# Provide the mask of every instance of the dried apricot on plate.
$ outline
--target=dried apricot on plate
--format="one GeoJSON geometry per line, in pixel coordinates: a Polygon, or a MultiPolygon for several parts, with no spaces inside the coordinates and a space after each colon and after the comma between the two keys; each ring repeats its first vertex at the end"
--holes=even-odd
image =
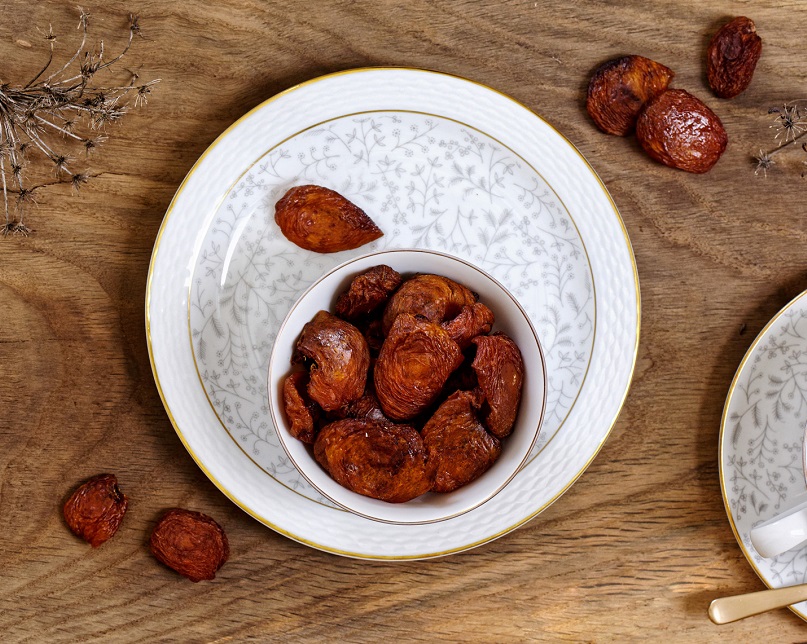
{"type": "Polygon", "coordinates": [[[674,76],[674,72],[665,66],[643,56],[631,55],[608,61],[598,68],[592,76],[588,87],[586,107],[589,114],[599,128],[606,133],[622,136],[626,135],[634,128],[638,115],[645,103],[665,90],[674,76]]]}
{"type": "Polygon", "coordinates": [[[370,360],[369,348],[363,335],[355,326],[324,311],[320,311],[304,327],[296,346],[297,352],[315,363],[310,367],[309,397],[327,411],[333,411],[362,396],[364,392],[370,360]]]}
{"type": "Polygon", "coordinates": [[[501,453],[501,442],[495,437],[488,433],[478,419],[476,412],[482,401],[482,394],[477,391],[457,391],[446,399],[423,428],[422,435],[429,459],[436,469],[436,477],[432,492],[450,492],[469,483],[478,478],[493,465],[501,453]]]}
{"type": "Polygon", "coordinates": [[[73,533],[89,543],[94,548],[99,547],[117,532],[128,506],[128,498],[119,489],[116,476],[112,474],[101,474],[91,478],[75,490],[63,507],[63,512],[66,523],[73,533]]]}
{"type": "Polygon", "coordinates": [[[483,414],[483,419],[488,430],[498,438],[503,438],[510,434],[517,415],[522,393],[524,366],[520,350],[514,341],[506,335],[498,333],[490,336],[479,336],[472,341],[477,347],[477,352],[472,365],[486,400],[486,410],[483,414]]]}
{"type": "Polygon", "coordinates": [[[714,35],[707,49],[707,75],[709,84],[717,96],[724,98],[733,98],[746,89],[752,80],[756,65],[761,55],[762,41],[757,33],[754,22],[746,17],[737,17],[726,24],[714,35]]]}
{"type": "Polygon", "coordinates": [[[403,313],[424,317],[430,321],[438,324],[459,314],[464,306],[476,303],[476,296],[466,287],[446,277],[429,274],[420,274],[406,281],[394,294],[385,308],[382,320],[383,334],[388,334],[396,317],[403,313]]]}
{"type": "Polygon", "coordinates": [[[358,248],[381,237],[383,233],[368,215],[357,206],[335,191],[317,185],[305,185],[292,188],[275,204],[275,220],[285,237],[301,248],[321,253],[331,253],[358,248]]]}
{"type": "Polygon", "coordinates": [[[336,315],[346,320],[351,321],[371,313],[387,301],[391,295],[402,283],[402,278],[398,272],[386,265],[378,265],[357,276],[352,280],[348,290],[340,295],[335,306],[336,315]]]}
{"type": "Polygon", "coordinates": [[[386,416],[393,420],[405,420],[412,419],[432,404],[440,393],[450,374],[462,363],[463,357],[459,347],[439,325],[416,317],[407,312],[397,316],[388,336],[382,347],[374,369],[374,382],[376,394],[386,416]]]}
{"type": "Polygon", "coordinates": [[[289,433],[296,438],[307,444],[313,444],[316,436],[317,422],[321,415],[321,411],[316,404],[308,397],[307,386],[309,382],[309,374],[305,372],[293,372],[286,377],[283,386],[283,400],[284,410],[289,422],[289,433]]]}
{"type": "Polygon", "coordinates": [[[316,459],[336,482],[358,494],[393,503],[406,502],[430,490],[434,480],[434,469],[429,463],[423,441],[419,433],[410,426],[389,424],[368,419],[345,419],[326,425],[320,432],[314,445],[314,454],[316,459]]]}
{"type": "Polygon", "coordinates": [[[637,139],[649,156],[666,165],[693,173],[706,173],[713,167],[725,150],[728,142],[727,134],[720,120],[714,112],[700,100],[684,90],[670,89],[661,94],[647,104],[638,119],[636,129],[637,139]]]}
{"type": "Polygon", "coordinates": [[[217,522],[205,514],[179,508],[175,508],[166,512],[160,519],[154,528],[149,543],[150,551],[162,563],[194,582],[214,579],[216,573],[227,560],[229,556],[229,544],[225,533],[217,522]]]}

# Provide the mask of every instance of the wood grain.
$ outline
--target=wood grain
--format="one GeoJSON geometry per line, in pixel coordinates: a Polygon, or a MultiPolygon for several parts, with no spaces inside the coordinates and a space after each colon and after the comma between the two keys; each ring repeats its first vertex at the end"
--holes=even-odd
{"type": "MultiPolygon", "coordinates": [[[[750,343],[772,314],[807,286],[805,185],[797,152],[782,153],[768,178],[754,177],[749,157],[772,142],[767,107],[805,95],[807,11],[795,0],[775,5],[677,0],[673,2],[427,1],[394,2],[221,0],[215,3],[142,0],[137,7],[145,34],[126,61],[145,77],[163,79],[148,106],[123,120],[92,165],[100,175],[78,198],[57,187],[44,194],[29,220],[35,235],[0,240],[0,629],[4,642],[261,641],[493,641],[756,640],[766,633],[783,642],[804,639],[804,623],[786,610],[718,628],[706,619],[707,604],[718,596],[763,588],[734,541],[723,507],[718,480],[717,445],[720,415],[731,377],[750,343]],[[392,64],[430,68],[465,76],[495,87],[532,107],[565,133],[597,169],[622,212],[636,252],[643,294],[642,337],[636,376],[626,406],[608,442],[586,473],[559,501],[518,532],[467,553],[427,562],[369,563],[330,556],[297,544],[257,524],[219,493],[192,461],[173,432],[152,381],[144,335],[143,298],[151,248],[166,206],[195,159],[237,117],[276,92],[323,73],[359,66],[392,64]],[[587,118],[582,101],[589,73],[602,61],[624,53],[641,53],[676,69],[675,85],[697,94],[720,115],[730,136],[729,150],[709,175],[692,176],[663,167],[643,156],[634,139],[603,136],[587,118]],[[211,514],[228,530],[233,556],[214,582],[191,584],[154,562],[144,544],[159,511],[177,504],[211,514]],[[114,471],[132,501],[122,531],[104,547],[93,551],[71,535],[60,518],[59,505],[77,482],[101,471],[114,471]],[[715,99],[706,86],[703,60],[706,43],[724,18],[750,13],[765,44],[751,88],[731,102],[715,99]]],[[[75,35],[76,11],[70,2],[5,2],[0,37],[3,81],[20,82],[43,61],[42,32],[52,22],[63,54],[75,35]]],[[[93,32],[112,47],[131,7],[112,0],[92,7],[93,32]]]]}

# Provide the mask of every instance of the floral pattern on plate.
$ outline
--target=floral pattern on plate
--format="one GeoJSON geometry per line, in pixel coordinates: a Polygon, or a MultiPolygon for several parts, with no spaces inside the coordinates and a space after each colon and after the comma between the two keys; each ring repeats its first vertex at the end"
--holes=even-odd
{"type": "MultiPolygon", "coordinates": [[[[759,335],[741,363],[727,400],[721,431],[721,479],[726,506],[741,548],[761,578],[774,588],[807,582],[807,546],[791,550],[771,559],[761,558],[752,547],[749,534],[752,527],[788,508],[806,489],[802,452],[807,412],[807,292],[786,306],[759,335]]],[[[807,620],[807,603],[798,604],[796,612],[807,620]]]]}
{"type": "Polygon", "coordinates": [[[542,177],[516,154],[479,131],[450,119],[410,112],[376,112],[339,118],[303,131],[268,152],[247,171],[225,197],[203,239],[191,285],[189,319],[192,346],[197,368],[207,396],[226,430],[252,460],[282,484],[325,504],[291,465],[279,443],[269,415],[266,384],[268,360],[278,327],[297,297],[324,272],[347,259],[379,249],[415,247],[439,250],[470,260],[501,281],[515,295],[530,316],[544,346],[549,374],[547,411],[543,429],[533,456],[555,435],[573,405],[585,379],[594,339],[595,304],[593,280],[584,244],[569,213],[542,177]],[[312,183],[333,188],[365,210],[386,233],[381,239],[353,251],[323,255],[300,249],[285,239],[274,222],[274,204],[291,186],[312,183]]]}

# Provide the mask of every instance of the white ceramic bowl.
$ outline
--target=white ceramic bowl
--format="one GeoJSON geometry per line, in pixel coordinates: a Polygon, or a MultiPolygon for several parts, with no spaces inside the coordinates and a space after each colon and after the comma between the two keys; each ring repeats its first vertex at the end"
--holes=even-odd
{"type": "Polygon", "coordinates": [[[546,374],[544,356],[536,333],[526,314],[513,296],[497,281],[480,269],[461,259],[434,251],[406,249],[376,252],[347,261],[326,274],[305,291],[290,311],[281,326],[270,359],[268,385],[271,412],[281,444],[297,469],[321,494],[343,508],[366,518],[395,524],[421,524],[445,520],[472,510],[489,500],[508,484],[524,464],[536,440],[542,424],[546,402],[546,374]],[[502,441],[502,453],[494,465],[478,479],[450,493],[428,493],[405,503],[393,504],[354,493],[333,480],[315,460],[311,448],[291,436],[282,406],[282,384],[291,367],[292,352],[303,327],[320,310],[333,311],[335,300],[355,276],[378,264],[387,264],[407,278],[417,273],[430,273],[445,276],[466,286],[479,295],[479,299],[493,311],[496,318],[493,331],[503,331],[515,341],[523,356],[525,369],[522,399],[513,433],[502,441]]]}

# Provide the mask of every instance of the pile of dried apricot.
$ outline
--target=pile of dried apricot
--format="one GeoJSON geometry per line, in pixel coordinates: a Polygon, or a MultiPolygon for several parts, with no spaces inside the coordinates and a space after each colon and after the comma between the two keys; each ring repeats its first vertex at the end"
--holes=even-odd
{"type": "MultiPolygon", "coordinates": [[[[155,526],[150,537],[149,548],[156,559],[170,568],[194,582],[214,579],[216,573],[229,558],[229,545],[225,532],[214,519],[204,514],[174,507],[165,513],[155,526]]],[[[119,488],[117,478],[114,474],[105,473],[94,476],[79,486],[70,496],[62,508],[65,521],[72,532],[95,548],[99,547],[113,536],[118,531],[128,507],[128,498],[119,488]]]]}
{"type": "MultiPolygon", "coordinates": [[[[647,154],[663,164],[692,173],[706,173],[715,165],[727,147],[728,138],[722,123],[716,114],[698,98],[684,90],[668,88],[675,72],[660,63],[638,55],[630,55],[606,62],[595,71],[589,83],[586,104],[587,111],[597,126],[606,133],[625,136],[635,129],[638,141],[647,154]]],[[[739,16],[725,24],[713,37],[707,50],[707,74],[709,83],[716,95],[722,98],[732,98],[748,88],[761,53],[761,40],[751,19],[739,16]]]]}
{"type": "Polygon", "coordinates": [[[421,273],[406,281],[390,266],[378,265],[355,277],[336,302],[335,315],[321,310],[302,328],[291,362],[301,368],[287,375],[283,384],[283,405],[291,435],[313,447],[314,457],[336,482],[359,494],[394,503],[406,502],[427,492],[450,492],[476,479],[491,467],[501,453],[501,441],[512,432],[521,399],[524,370],[523,358],[514,340],[501,333],[491,333],[495,314],[465,286],[443,276],[421,273]]]}

